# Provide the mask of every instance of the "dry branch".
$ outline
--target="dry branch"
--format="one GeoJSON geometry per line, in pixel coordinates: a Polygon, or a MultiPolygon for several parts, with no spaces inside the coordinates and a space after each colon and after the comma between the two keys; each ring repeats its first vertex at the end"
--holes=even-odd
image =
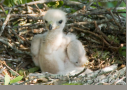
{"type": "MultiPolygon", "coordinates": [[[[125,7],[119,7],[121,2],[127,2],[124,0],[120,0],[118,4],[114,7],[112,8],[108,8],[102,7],[97,4],[94,4],[94,2],[98,2],[119,1],[117,0],[88,0],[91,2],[87,3],[84,3],[86,2],[80,0],[80,2],[65,0],[44,0],[31,2],[24,4],[14,6],[10,8],[3,5],[3,0],[0,3],[0,8],[1,8],[0,12],[1,16],[5,15],[6,17],[7,18],[1,17],[0,20],[0,60],[12,61],[17,62],[24,62],[20,59],[24,57],[32,59],[31,58],[30,49],[30,43],[34,35],[38,33],[43,33],[46,31],[45,26],[43,20],[43,16],[49,7],[45,4],[52,1],[64,1],[64,5],[60,8],[61,9],[66,12],[67,12],[67,17],[68,21],[65,28],[65,33],[72,32],[74,32],[83,43],[86,49],[89,56],[89,60],[93,60],[89,63],[94,71],[92,73],[86,74],[83,76],[79,75],[85,72],[86,68],[81,72],[73,76],[68,74],[69,75],[58,75],[46,73],[32,73],[28,75],[29,80],[27,80],[21,83],[15,83],[12,85],[24,85],[26,84],[31,85],[34,80],[38,80],[45,81],[45,83],[39,83],[42,84],[60,84],[68,82],[71,83],[80,83],[84,85],[124,85],[126,84],[125,80],[126,76],[125,78],[126,67],[122,68],[121,70],[117,70],[119,66],[115,65],[111,65],[117,62],[117,60],[124,65],[126,64],[125,56],[120,56],[119,51],[122,47],[126,46],[126,39],[125,35],[126,31],[126,22],[125,17],[120,14],[123,13],[127,13],[124,11],[117,11],[125,9],[125,7]],[[3,50],[2,46],[5,47],[4,51],[6,52],[5,55],[6,56],[8,52],[9,54],[13,58],[9,59],[3,56],[3,50]],[[110,58],[105,57],[105,59],[100,56],[104,56],[103,53],[106,50],[108,50],[110,58]],[[98,54],[100,49],[102,51],[101,55],[95,55],[97,56],[95,59],[94,54],[94,49],[97,49],[98,54]],[[70,13],[72,9],[77,10],[73,13],[70,13]],[[70,8],[66,8],[63,6],[66,5],[70,6],[70,8]],[[6,10],[10,10],[8,14],[5,13],[6,10]],[[39,7],[39,4],[41,4],[41,7],[39,7]],[[113,37],[113,39],[109,36],[109,35],[113,37]],[[110,66],[108,67],[105,66],[110,66]],[[105,68],[103,69],[100,68],[105,68]]],[[[0,65],[0,74],[5,69],[0,65]]],[[[27,61],[27,58],[22,60],[27,61]]],[[[7,68],[10,69],[12,68],[7,68]]]]}
{"type": "MultiPolygon", "coordinates": [[[[29,79],[27,83],[30,81],[34,80],[35,79],[50,78],[50,80],[59,79],[61,81],[67,81],[63,83],[65,83],[70,81],[71,82],[76,82],[80,83],[79,82],[85,85],[96,85],[108,83],[109,84],[113,84],[116,80],[113,78],[121,77],[121,76],[125,75],[126,69],[126,67],[118,71],[115,69],[117,69],[117,65],[113,65],[111,66],[110,66],[100,70],[87,74],[84,76],[78,75],[80,76],[76,76],[77,74],[74,76],[62,75],[58,75],[47,73],[34,73],[36,74],[32,73],[28,75],[29,79]],[[104,76],[104,74],[107,74],[105,73],[109,73],[108,77],[104,76]],[[110,80],[108,80],[109,78],[113,80],[114,79],[114,81],[110,82],[110,80]],[[102,80],[100,79],[98,78],[102,78],[102,80]]],[[[85,69],[81,72],[79,73],[81,74],[85,69]]],[[[122,78],[121,82],[123,80],[122,78]]],[[[52,83],[54,83],[53,81],[52,83]]]]}

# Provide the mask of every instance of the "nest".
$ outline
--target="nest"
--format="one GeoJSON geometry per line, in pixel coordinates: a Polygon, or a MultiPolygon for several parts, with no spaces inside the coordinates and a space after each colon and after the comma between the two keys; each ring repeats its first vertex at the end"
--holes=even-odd
{"type": "MultiPolygon", "coordinates": [[[[47,3],[51,1],[55,1],[57,2],[61,0],[49,0],[45,1],[36,1],[11,7],[4,6],[1,1],[0,5],[2,9],[0,12],[0,40],[0,78],[1,78],[0,82],[3,84],[4,77],[6,73],[12,78],[16,78],[14,77],[22,75],[25,77],[19,82],[13,85],[24,85],[39,84],[53,85],[65,83],[69,82],[70,83],[79,83],[83,85],[122,85],[126,84],[125,78],[126,66],[126,56],[124,55],[126,51],[126,18],[120,13],[127,13],[123,11],[117,11],[125,8],[119,8],[120,3],[125,2],[124,0],[119,1],[116,7],[110,8],[106,8],[94,3],[93,1],[87,3],[80,0],[80,2],[70,1],[62,1],[65,3],[59,8],[67,13],[67,18],[68,20],[64,29],[64,32],[67,33],[71,32],[76,34],[78,38],[83,44],[86,49],[90,64],[89,62],[88,68],[94,71],[88,75],[80,76],[80,73],[74,76],[69,75],[69,76],[54,75],[47,73],[40,73],[36,74],[33,72],[37,71],[40,72],[40,70],[34,66],[31,56],[30,49],[30,43],[32,39],[35,34],[42,33],[46,32],[43,20],[43,17],[48,9],[47,3]],[[112,69],[108,71],[104,71],[106,67],[111,67],[112,69]],[[105,76],[101,79],[98,77],[103,75],[105,76]],[[66,6],[70,6],[70,8],[63,8],[66,6]],[[7,15],[5,11],[9,11],[7,15]],[[35,68],[32,72],[31,68],[35,68]],[[41,84],[36,82],[41,81],[41,84]],[[28,74],[31,73],[33,74],[28,74]]],[[[95,1],[98,2],[98,0],[95,1]]]]}

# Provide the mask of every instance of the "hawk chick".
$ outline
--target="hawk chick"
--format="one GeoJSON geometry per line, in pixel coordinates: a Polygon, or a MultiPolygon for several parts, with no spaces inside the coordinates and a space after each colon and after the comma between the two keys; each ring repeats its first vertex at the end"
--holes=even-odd
{"type": "Polygon", "coordinates": [[[66,13],[60,10],[56,9],[51,9],[47,11],[43,18],[44,19],[46,28],[48,31],[43,34],[39,34],[34,36],[31,43],[31,48],[32,58],[36,66],[38,66],[41,68],[42,72],[47,72],[55,74],[68,71],[69,70],[73,69],[76,67],[80,67],[89,62],[86,56],[86,52],[82,44],[79,40],[77,40],[75,35],[73,34],[69,34],[65,35],[63,32],[63,28],[65,27],[66,19],[66,13]]]}

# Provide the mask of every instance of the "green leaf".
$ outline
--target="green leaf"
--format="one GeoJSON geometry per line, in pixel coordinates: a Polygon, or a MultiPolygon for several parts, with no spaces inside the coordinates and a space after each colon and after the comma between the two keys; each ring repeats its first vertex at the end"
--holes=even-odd
{"type": "Polygon", "coordinates": [[[109,57],[108,54],[110,54],[110,52],[105,52],[107,51],[103,52],[102,58],[105,59],[109,57]]]}
{"type": "Polygon", "coordinates": [[[121,47],[119,50],[119,52],[121,55],[126,57],[126,47],[124,46],[125,47],[121,47]]]}
{"type": "Polygon", "coordinates": [[[36,67],[28,69],[29,73],[33,73],[38,70],[39,70],[39,67],[36,67]]]}
{"type": "Polygon", "coordinates": [[[50,7],[55,5],[55,2],[51,2],[47,3],[47,6],[50,7]]]}
{"type": "Polygon", "coordinates": [[[73,13],[77,11],[75,9],[71,9],[71,13],[73,13]]]}
{"type": "Polygon", "coordinates": [[[4,84],[4,85],[8,85],[10,81],[10,76],[6,73],[4,81],[5,81],[4,84]]]}
{"type": "Polygon", "coordinates": [[[10,84],[15,83],[21,80],[22,80],[23,76],[19,76],[10,81],[10,84]]]}
{"type": "Polygon", "coordinates": [[[123,50],[122,55],[126,57],[126,51],[124,51],[123,50]]]}
{"type": "Polygon", "coordinates": [[[59,1],[56,1],[55,7],[58,7],[59,5],[59,1]]]}
{"type": "Polygon", "coordinates": [[[70,6],[66,5],[63,6],[66,8],[70,8],[70,6]]]}
{"type": "Polygon", "coordinates": [[[120,49],[125,50],[126,50],[126,47],[124,46],[120,49]]]}
{"type": "Polygon", "coordinates": [[[119,44],[120,40],[119,42],[118,37],[112,35],[108,35],[108,38],[114,42],[119,44]]]}
{"type": "Polygon", "coordinates": [[[63,1],[59,1],[59,5],[56,7],[60,8],[64,3],[63,1]]]}
{"type": "Polygon", "coordinates": [[[28,70],[21,69],[17,72],[21,75],[24,75],[24,73],[27,74],[28,72],[28,70]]]}

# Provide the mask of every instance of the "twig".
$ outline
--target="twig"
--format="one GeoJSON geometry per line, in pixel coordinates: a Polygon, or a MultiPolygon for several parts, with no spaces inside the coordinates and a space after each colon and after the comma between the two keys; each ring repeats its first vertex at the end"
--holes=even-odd
{"type": "Polygon", "coordinates": [[[8,22],[10,18],[10,14],[12,9],[10,9],[5,21],[4,22],[1,28],[0,36],[1,36],[8,22]]]}
{"type": "Polygon", "coordinates": [[[73,78],[78,76],[84,72],[85,72],[87,68],[84,68],[82,71],[77,74],[73,75],[75,76],[69,76],[73,78]]]}
{"type": "Polygon", "coordinates": [[[4,41],[8,39],[1,37],[0,38],[0,42],[1,42],[6,45],[12,48],[15,52],[16,53],[24,54],[31,55],[30,52],[22,51],[19,50],[10,44],[10,43],[6,41],[4,41]]]}
{"type": "MultiPolygon", "coordinates": [[[[94,24],[95,22],[95,26],[96,28],[98,33],[101,35],[110,43],[112,42],[100,29],[97,24],[95,20],[94,24]]],[[[114,42],[115,45],[120,46],[120,45],[114,42]]]]}
{"type": "Polygon", "coordinates": [[[119,80],[114,83],[114,85],[115,85],[120,82],[124,80],[123,79],[127,78],[124,76],[119,80]]]}
{"type": "Polygon", "coordinates": [[[15,8],[21,6],[30,5],[34,5],[36,2],[36,4],[40,4],[44,3],[49,2],[62,1],[60,0],[43,0],[39,1],[35,1],[24,4],[19,5],[12,7],[15,8]]]}
{"type": "Polygon", "coordinates": [[[117,25],[118,25],[120,29],[122,29],[121,25],[116,21],[113,14],[111,10],[109,10],[110,13],[113,19],[116,24],[117,25]]]}
{"type": "Polygon", "coordinates": [[[0,6],[3,11],[6,17],[6,13],[5,10],[1,4],[0,6]]]}
{"type": "Polygon", "coordinates": [[[117,4],[113,11],[116,11],[116,8],[121,4],[123,0],[120,0],[117,4]]]}
{"type": "Polygon", "coordinates": [[[91,34],[101,39],[108,47],[109,48],[117,51],[117,49],[118,51],[120,47],[115,47],[110,45],[103,37],[96,34],[90,31],[81,29],[82,28],[72,27],[75,29],[82,31],[86,33],[86,32],[91,34]]]}
{"type": "Polygon", "coordinates": [[[8,66],[5,61],[2,61],[3,64],[9,69],[15,73],[20,76],[19,74],[8,66]]]}

